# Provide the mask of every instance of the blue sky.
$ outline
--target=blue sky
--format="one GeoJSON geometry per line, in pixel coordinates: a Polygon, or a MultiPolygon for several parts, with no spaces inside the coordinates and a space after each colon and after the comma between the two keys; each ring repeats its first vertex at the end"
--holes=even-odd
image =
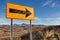
{"type": "MultiPolygon", "coordinates": [[[[31,24],[38,24],[51,25],[60,25],[60,0],[0,0],[0,24],[10,24],[10,19],[6,19],[5,16],[6,12],[5,14],[6,7],[5,9],[6,5],[6,2],[11,2],[17,4],[24,5],[25,6],[29,6],[34,8],[35,20],[31,22],[33,23],[31,24]]],[[[16,24],[27,23],[28,25],[29,21],[30,20],[20,20],[14,19],[14,22],[12,23],[16,24]]]]}

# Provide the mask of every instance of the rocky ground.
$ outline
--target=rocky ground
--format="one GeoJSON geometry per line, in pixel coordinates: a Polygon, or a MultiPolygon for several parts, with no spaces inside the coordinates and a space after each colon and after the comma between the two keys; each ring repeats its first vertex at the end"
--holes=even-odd
{"type": "MultiPolygon", "coordinates": [[[[60,25],[54,26],[55,25],[51,26],[45,26],[41,25],[43,26],[37,25],[32,25],[32,29],[33,33],[32,31],[33,36],[33,40],[60,40],[60,25]]],[[[24,26],[13,26],[13,30],[14,38],[13,36],[14,40],[29,40],[29,29],[28,25],[24,26]]],[[[0,25],[0,40],[10,40],[10,25],[0,25]]]]}

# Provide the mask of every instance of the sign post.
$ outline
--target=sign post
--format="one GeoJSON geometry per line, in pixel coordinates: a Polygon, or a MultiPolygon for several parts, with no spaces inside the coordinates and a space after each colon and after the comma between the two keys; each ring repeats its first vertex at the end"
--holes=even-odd
{"type": "Polygon", "coordinates": [[[11,35],[10,40],[13,40],[13,19],[17,19],[26,20],[30,20],[30,28],[29,26],[30,34],[30,40],[32,40],[32,27],[31,20],[34,20],[34,9],[30,7],[20,5],[11,3],[9,2],[7,2],[6,5],[6,18],[11,19],[11,26],[10,31],[11,29],[11,35]]]}
{"type": "Polygon", "coordinates": [[[10,33],[11,31],[10,36],[10,40],[13,40],[13,19],[11,19],[11,22],[10,33]]]}
{"type": "Polygon", "coordinates": [[[30,34],[30,40],[32,40],[32,28],[31,19],[30,21],[30,28],[29,26],[30,34]]]}

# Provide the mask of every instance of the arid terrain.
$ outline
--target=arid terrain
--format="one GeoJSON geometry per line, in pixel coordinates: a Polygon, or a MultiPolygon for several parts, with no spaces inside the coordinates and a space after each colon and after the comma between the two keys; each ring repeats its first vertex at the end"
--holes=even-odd
{"type": "MultiPolygon", "coordinates": [[[[40,25],[32,25],[32,28],[33,40],[60,40],[60,25],[54,25],[50,26],[40,25]]],[[[28,24],[24,24],[20,25],[14,24],[13,27],[13,36],[14,40],[29,40],[29,25],[28,24]]],[[[0,25],[0,40],[10,40],[10,25],[0,25]]]]}

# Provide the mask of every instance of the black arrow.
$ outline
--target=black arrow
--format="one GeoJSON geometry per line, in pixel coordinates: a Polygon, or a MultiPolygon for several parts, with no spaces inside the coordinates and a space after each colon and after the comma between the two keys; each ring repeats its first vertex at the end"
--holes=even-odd
{"type": "Polygon", "coordinates": [[[27,17],[31,15],[30,11],[26,8],[25,7],[25,11],[21,10],[13,9],[14,8],[9,8],[9,12],[12,13],[24,14],[26,14],[25,18],[26,17],[27,17]]]}

